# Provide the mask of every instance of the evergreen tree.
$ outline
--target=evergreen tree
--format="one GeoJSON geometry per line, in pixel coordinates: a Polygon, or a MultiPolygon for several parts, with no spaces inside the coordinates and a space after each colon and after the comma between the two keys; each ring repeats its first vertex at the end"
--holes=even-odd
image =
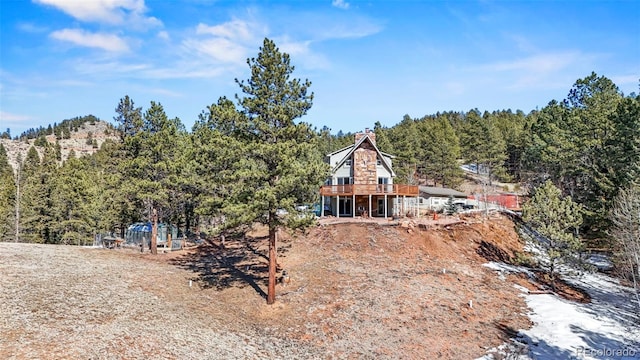
{"type": "Polygon", "coordinates": [[[388,134],[388,130],[385,126],[384,128],[378,120],[374,125],[374,132],[376,136],[376,145],[382,152],[393,154],[395,150],[393,145],[389,138],[388,134]]]}
{"type": "Polygon", "coordinates": [[[318,189],[328,174],[326,166],[321,162],[322,156],[315,147],[315,134],[307,123],[294,121],[306,114],[312,105],[313,95],[307,93],[310,82],[289,78],[294,70],[288,54],[280,52],[273,41],[265,39],[258,56],[247,60],[252,76],[246,81],[236,80],[245,97],[236,96],[241,109],[240,123],[234,126],[236,130],[233,135],[241,144],[234,152],[237,169],[232,175],[236,180],[223,207],[229,224],[260,222],[268,226],[269,232],[269,275],[267,303],[272,305],[275,301],[276,235],[280,228],[293,229],[311,225],[312,219],[307,217],[281,216],[277,214],[278,209],[284,209],[293,214],[295,204],[315,201],[318,189]]]}
{"type": "Polygon", "coordinates": [[[450,215],[452,215],[458,212],[458,209],[454,202],[454,200],[453,196],[449,196],[444,209],[445,214],[450,215]]]}
{"type": "MultiPolygon", "coordinates": [[[[608,210],[618,190],[622,185],[620,176],[624,171],[621,159],[625,159],[619,148],[629,142],[617,131],[628,132],[620,121],[633,123],[633,105],[627,109],[615,84],[608,79],[593,74],[576,82],[570,91],[568,97],[561,103],[554,101],[537,114],[531,128],[531,142],[525,154],[529,182],[535,184],[550,178],[565,194],[570,195],[575,201],[583,205],[585,219],[582,231],[591,238],[604,238],[610,224],[608,210]],[[631,118],[627,119],[626,114],[619,118],[618,110],[625,114],[625,109],[630,111],[631,118]]],[[[627,158],[627,163],[633,164],[633,159],[627,158]]],[[[628,134],[633,139],[632,132],[628,134]]]]}
{"type": "Polygon", "coordinates": [[[537,188],[533,197],[523,205],[523,220],[534,228],[547,239],[546,253],[548,257],[548,269],[552,286],[555,291],[555,284],[556,272],[558,264],[572,259],[575,254],[582,248],[582,242],[576,234],[582,223],[582,213],[581,206],[573,202],[570,197],[562,197],[561,191],[554,185],[552,181],[548,180],[542,186],[537,188]]]}
{"type": "Polygon", "coordinates": [[[388,132],[389,143],[393,144],[393,155],[397,156],[394,168],[397,174],[398,180],[400,182],[411,184],[417,184],[418,181],[417,176],[418,165],[422,157],[421,138],[421,133],[418,125],[415,120],[408,115],[404,115],[403,120],[388,132]]]}
{"type": "Polygon", "coordinates": [[[90,196],[96,194],[89,191],[90,187],[94,186],[94,180],[84,166],[84,163],[88,157],[79,158],[71,158],[67,161],[59,168],[51,194],[51,202],[53,222],[52,229],[55,241],[64,244],[85,244],[87,240],[91,238],[92,233],[96,226],[87,212],[87,207],[94,199],[90,196]]]}
{"type": "Polygon", "coordinates": [[[16,188],[14,172],[8,161],[7,153],[3,145],[0,143],[0,183],[3,186],[0,186],[0,241],[9,241],[14,239],[15,235],[15,214],[16,188]]]}
{"type": "Polygon", "coordinates": [[[614,161],[609,161],[615,177],[613,181],[617,189],[625,188],[631,185],[640,185],[640,96],[636,97],[628,97],[621,101],[611,119],[612,121],[614,130],[612,135],[607,141],[606,147],[608,151],[606,158],[614,161]]]}
{"type": "Polygon", "coordinates": [[[483,124],[482,119],[478,110],[474,109],[469,111],[464,118],[459,127],[459,135],[462,153],[463,156],[466,162],[471,163],[475,165],[478,173],[479,173],[482,156],[479,150],[481,148],[483,141],[483,124]]]}
{"type": "Polygon", "coordinates": [[[42,161],[34,147],[30,148],[24,163],[22,179],[20,204],[21,212],[20,226],[21,230],[21,238],[28,242],[49,243],[54,242],[52,231],[52,209],[51,200],[52,184],[55,180],[56,165],[55,152],[50,145],[44,148],[44,155],[42,161]]]}
{"type": "Polygon", "coordinates": [[[461,153],[459,140],[452,126],[446,118],[440,117],[435,119],[429,119],[423,120],[424,126],[422,141],[423,158],[421,160],[422,166],[422,173],[436,183],[440,183],[444,187],[455,187],[460,184],[462,177],[462,171],[458,163],[461,153]]]}
{"type": "MultiPolygon", "coordinates": [[[[149,109],[145,112],[143,130],[139,133],[142,137],[142,147],[139,155],[135,160],[135,168],[140,171],[135,172],[138,197],[145,203],[145,209],[157,210],[161,219],[165,221],[178,216],[180,204],[178,202],[180,169],[182,168],[184,158],[180,152],[184,147],[180,145],[186,136],[186,132],[179,119],[168,119],[161,104],[152,101],[149,109]]],[[[151,252],[156,253],[153,247],[151,252]]]]}

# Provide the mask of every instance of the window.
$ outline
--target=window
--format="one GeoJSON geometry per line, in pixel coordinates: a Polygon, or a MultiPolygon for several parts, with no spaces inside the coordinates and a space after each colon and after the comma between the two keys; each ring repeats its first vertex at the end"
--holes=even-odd
{"type": "Polygon", "coordinates": [[[351,158],[349,158],[345,160],[344,166],[346,167],[350,167],[352,165],[352,161],[351,158]]]}
{"type": "Polygon", "coordinates": [[[388,184],[389,182],[389,178],[385,177],[379,177],[378,180],[378,184],[388,184]]]}
{"type": "Polygon", "coordinates": [[[351,184],[351,178],[349,177],[341,177],[337,178],[337,184],[340,185],[346,185],[351,184]]]}
{"type": "Polygon", "coordinates": [[[377,166],[381,166],[382,165],[382,161],[381,158],[377,157],[376,162],[377,166]]]}

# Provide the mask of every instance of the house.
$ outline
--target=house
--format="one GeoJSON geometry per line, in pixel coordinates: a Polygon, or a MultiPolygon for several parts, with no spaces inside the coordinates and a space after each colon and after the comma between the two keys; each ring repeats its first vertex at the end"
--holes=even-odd
{"type": "Polygon", "coordinates": [[[459,210],[475,208],[476,204],[470,204],[465,193],[453,189],[440,187],[424,186],[420,185],[419,188],[419,195],[416,197],[412,197],[398,200],[402,203],[396,206],[401,206],[407,209],[411,209],[415,213],[419,215],[434,211],[438,212],[443,210],[447,204],[450,198],[453,198],[453,203],[457,206],[459,210]]]}
{"type": "Polygon", "coordinates": [[[467,206],[467,195],[464,193],[453,189],[441,187],[419,186],[419,193],[418,201],[420,210],[431,210],[438,211],[444,208],[448,202],[450,197],[453,198],[454,204],[459,204],[459,206],[467,206]]]}
{"type": "Polygon", "coordinates": [[[404,201],[407,197],[417,197],[419,193],[418,186],[401,184],[394,184],[395,173],[392,167],[392,161],[394,156],[380,151],[376,145],[375,133],[366,128],[364,132],[356,133],[354,139],[354,144],[326,155],[325,160],[331,167],[331,176],[320,189],[322,216],[331,215],[339,217],[370,216],[382,217],[397,216],[405,214],[404,201]]]}

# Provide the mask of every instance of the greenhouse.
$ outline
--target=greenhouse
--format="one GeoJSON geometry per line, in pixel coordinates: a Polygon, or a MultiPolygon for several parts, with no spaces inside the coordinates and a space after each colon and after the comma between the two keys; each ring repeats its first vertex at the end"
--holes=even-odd
{"type": "MultiPolygon", "coordinates": [[[[135,245],[139,246],[145,240],[145,247],[148,248],[150,247],[152,227],[151,221],[145,223],[134,223],[128,227],[125,233],[125,243],[128,245],[135,245]]],[[[169,238],[176,241],[171,241],[171,249],[181,249],[181,242],[177,240],[178,232],[177,227],[162,223],[158,223],[157,245],[167,247],[169,238]]]]}

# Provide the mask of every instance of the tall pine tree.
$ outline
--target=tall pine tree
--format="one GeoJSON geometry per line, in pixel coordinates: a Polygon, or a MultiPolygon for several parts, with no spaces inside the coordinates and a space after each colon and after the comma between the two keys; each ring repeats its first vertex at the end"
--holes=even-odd
{"type": "Polygon", "coordinates": [[[0,184],[2,184],[0,187],[0,241],[7,241],[15,239],[15,222],[16,188],[14,172],[8,161],[8,157],[4,146],[0,143],[0,184]]]}
{"type": "Polygon", "coordinates": [[[327,176],[327,169],[314,144],[315,133],[307,123],[295,121],[306,114],[312,105],[313,94],[308,94],[310,82],[290,78],[294,70],[288,54],[280,52],[272,40],[265,39],[258,56],[247,60],[251,70],[251,77],[245,81],[236,80],[243,93],[243,97],[236,95],[243,116],[236,118],[240,123],[233,126],[236,130],[232,135],[242,143],[236,154],[240,156],[236,164],[238,168],[235,175],[240,181],[231,189],[223,207],[229,219],[241,219],[246,223],[264,223],[269,228],[269,274],[267,304],[273,304],[275,300],[276,264],[276,236],[279,229],[294,229],[310,225],[312,218],[293,216],[296,204],[309,202],[317,200],[319,187],[327,176]],[[288,211],[290,216],[278,215],[279,208],[288,211]]]}

